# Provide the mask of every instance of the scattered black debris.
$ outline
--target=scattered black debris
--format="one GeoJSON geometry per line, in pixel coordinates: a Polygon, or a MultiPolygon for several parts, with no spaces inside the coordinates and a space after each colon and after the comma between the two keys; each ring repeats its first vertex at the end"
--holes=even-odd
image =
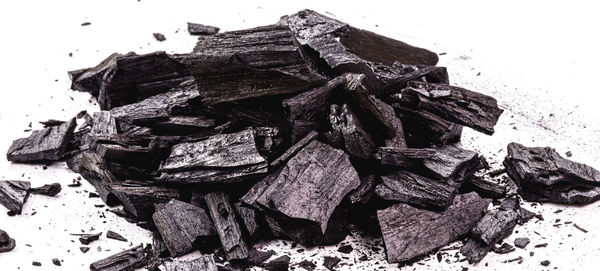
{"type": "Polygon", "coordinates": [[[325,256],[323,259],[323,266],[330,270],[335,270],[334,267],[342,260],[339,258],[335,257],[325,256]]]}
{"type": "Polygon", "coordinates": [[[573,226],[577,229],[583,232],[583,233],[587,233],[588,231],[580,226],[574,223],[573,222],[573,226]]]}
{"type": "Polygon", "coordinates": [[[30,192],[34,194],[40,194],[50,196],[54,196],[58,194],[62,189],[61,185],[58,183],[54,183],[50,184],[47,184],[41,187],[33,188],[30,189],[30,192]]]}
{"type": "Polygon", "coordinates": [[[106,234],[107,239],[108,238],[127,242],[128,240],[118,233],[114,232],[115,231],[108,230],[106,234]]]}
{"type": "Polygon", "coordinates": [[[297,264],[297,266],[304,269],[308,271],[312,271],[316,268],[316,264],[315,264],[311,261],[307,260],[303,260],[297,264]]]}
{"type": "Polygon", "coordinates": [[[538,244],[533,247],[537,248],[543,248],[547,247],[548,244],[546,243],[540,243],[542,244],[538,244]]]}
{"type": "Polygon", "coordinates": [[[153,33],[154,38],[158,41],[162,41],[161,42],[166,40],[166,38],[163,34],[159,33],[153,33]]]}
{"type": "Polygon", "coordinates": [[[98,233],[94,234],[84,234],[79,237],[79,242],[80,240],[81,244],[88,245],[92,242],[98,240],[102,233],[98,233]]]}
{"type": "Polygon", "coordinates": [[[67,185],[69,187],[79,187],[81,186],[81,182],[78,180],[73,180],[73,182],[72,183],[67,185]]]}
{"type": "Polygon", "coordinates": [[[42,264],[40,262],[34,261],[32,263],[33,266],[42,266],[42,264]]]}
{"type": "Polygon", "coordinates": [[[82,26],[86,26],[91,25],[91,22],[85,22],[80,25],[82,26]]]}
{"type": "Polygon", "coordinates": [[[286,255],[284,255],[270,261],[266,263],[261,265],[261,267],[268,271],[285,271],[289,270],[290,257],[286,255]]]}
{"type": "Polygon", "coordinates": [[[337,251],[341,253],[347,254],[353,251],[353,247],[349,244],[348,245],[344,245],[339,247],[337,251]]]}
{"type": "Polygon", "coordinates": [[[53,264],[57,266],[61,266],[62,265],[60,260],[57,258],[53,258],[55,259],[52,259],[53,264]]]}
{"type": "Polygon", "coordinates": [[[80,247],[80,250],[84,253],[88,252],[90,249],[90,247],[80,247]]]}
{"type": "Polygon", "coordinates": [[[220,29],[217,27],[200,24],[195,23],[191,23],[187,23],[188,28],[188,32],[192,35],[213,35],[218,33],[220,29]]]}
{"type": "Polygon", "coordinates": [[[549,266],[550,262],[549,260],[545,260],[539,263],[543,266],[549,266]]]}
{"type": "Polygon", "coordinates": [[[274,251],[270,250],[266,251],[262,251],[252,248],[248,253],[248,263],[254,266],[258,266],[267,260],[272,256],[276,254],[274,251]]]}
{"type": "Polygon", "coordinates": [[[5,231],[1,230],[0,231],[0,253],[5,252],[7,252],[12,250],[15,248],[16,244],[15,240],[8,235],[5,231]]]}
{"type": "Polygon", "coordinates": [[[516,238],[514,241],[515,246],[519,248],[524,248],[530,243],[530,239],[526,237],[522,237],[524,238],[516,238]]]}
{"type": "Polygon", "coordinates": [[[88,198],[96,198],[100,197],[97,193],[91,192],[88,193],[88,198]]]}
{"type": "Polygon", "coordinates": [[[501,254],[506,254],[515,251],[515,248],[511,245],[507,243],[503,243],[502,245],[498,247],[494,247],[493,249],[494,253],[501,254]]]}
{"type": "Polygon", "coordinates": [[[572,156],[572,152],[570,151],[568,151],[564,154],[568,157],[571,157],[572,156]]]}

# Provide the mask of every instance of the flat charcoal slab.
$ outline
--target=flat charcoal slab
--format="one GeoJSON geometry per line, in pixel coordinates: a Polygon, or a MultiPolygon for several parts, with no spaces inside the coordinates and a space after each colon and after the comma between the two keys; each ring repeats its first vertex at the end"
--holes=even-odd
{"type": "Polygon", "coordinates": [[[75,118],[58,126],[55,126],[33,131],[29,137],[14,140],[7,153],[7,160],[17,162],[58,161],[62,159],[71,138],[76,125],[75,118]]]}
{"type": "Polygon", "coordinates": [[[171,200],[170,202],[157,209],[152,218],[162,238],[172,257],[183,255],[197,248],[208,250],[210,246],[214,245],[217,233],[210,218],[203,209],[181,201],[175,200],[171,200]]]}
{"type": "Polygon", "coordinates": [[[600,171],[597,170],[587,165],[575,162],[564,158],[553,149],[548,147],[533,147],[529,148],[517,143],[510,143],[508,146],[508,155],[504,161],[504,165],[510,178],[518,184],[519,188],[519,192],[525,200],[572,204],[585,204],[593,202],[600,199],[600,171]]]}
{"type": "Polygon", "coordinates": [[[434,178],[439,179],[446,180],[453,183],[458,186],[467,179],[472,177],[477,170],[481,168],[481,161],[477,153],[450,145],[448,145],[443,147],[436,149],[436,155],[432,157],[423,159],[423,164],[425,167],[434,178]]]}
{"type": "Polygon", "coordinates": [[[104,75],[109,68],[114,65],[117,57],[121,56],[121,54],[113,53],[95,67],[74,71],[70,71],[69,74],[70,78],[72,81],[71,89],[83,92],[87,92],[96,97],[98,96],[104,75]]]}
{"type": "Polygon", "coordinates": [[[21,214],[22,208],[29,195],[30,183],[29,181],[0,181],[0,204],[4,205],[7,209],[17,214],[21,214]]]}
{"type": "Polygon", "coordinates": [[[452,205],[442,212],[436,212],[415,208],[405,204],[398,204],[376,212],[380,225],[385,245],[388,262],[408,262],[430,253],[436,249],[467,235],[483,215],[491,200],[480,198],[475,192],[456,196],[452,205]]]}
{"type": "Polygon", "coordinates": [[[187,22],[189,23],[187,23],[189,35],[213,35],[218,33],[220,29],[217,27],[200,24],[187,22]]]}
{"type": "Polygon", "coordinates": [[[449,121],[464,125],[489,135],[494,134],[494,127],[503,111],[498,106],[495,98],[482,94],[461,88],[444,84],[433,84],[415,81],[410,83],[407,88],[401,90],[402,98],[402,102],[406,105],[413,108],[430,112],[439,116],[449,121]]]}
{"type": "Polygon", "coordinates": [[[101,260],[94,262],[90,265],[90,270],[95,271],[109,271],[132,270],[144,267],[147,262],[146,254],[142,245],[141,244],[130,249],[123,251],[101,260]]]}
{"type": "Polygon", "coordinates": [[[258,152],[254,138],[254,134],[251,129],[247,129],[234,134],[225,134],[213,136],[203,141],[187,143],[181,143],[173,146],[170,156],[166,160],[160,167],[161,175],[159,179],[166,182],[187,183],[207,183],[230,182],[243,179],[256,174],[266,173],[267,169],[267,162],[258,152]]]}
{"type": "Polygon", "coordinates": [[[426,148],[407,148],[385,147],[380,147],[378,151],[376,157],[380,160],[382,165],[412,167],[416,166],[417,164],[421,164],[423,159],[436,157],[437,153],[436,149],[426,148]]]}
{"type": "Polygon", "coordinates": [[[382,183],[378,185],[375,190],[376,194],[381,198],[385,200],[396,201],[427,208],[444,209],[451,204],[456,193],[456,188],[446,182],[439,180],[435,180],[406,171],[401,170],[385,176],[381,176],[382,183]]]}
{"type": "Polygon", "coordinates": [[[301,93],[282,101],[282,105],[287,115],[289,121],[298,120],[307,120],[316,121],[326,116],[328,112],[328,105],[331,101],[332,97],[342,92],[343,88],[343,83],[345,76],[339,76],[332,79],[324,85],[301,93]]]}
{"type": "Polygon", "coordinates": [[[169,119],[170,117],[190,110],[190,106],[189,101],[199,97],[197,86],[192,77],[187,77],[184,81],[177,85],[169,91],[152,96],[137,102],[117,107],[110,110],[111,114],[119,120],[134,124],[143,124],[156,121],[164,121],[169,119]]]}
{"type": "Polygon", "coordinates": [[[163,263],[165,271],[218,271],[217,266],[214,260],[213,255],[203,255],[198,258],[192,260],[182,261],[178,260],[172,261],[167,261],[163,263]]]}
{"type": "Polygon", "coordinates": [[[327,80],[317,73],[306,59],[303,50],[299,46],[289,28],[285,26],[272,25],[243,30],[220,33],[215,35],[199,37],[198,43],[191,54],[184,57],[182,61],[190,72],[196,79],[202,100],[204,104],[214,104],[258,97],[293,93],[309,89],[324,84],[327,80]]]}
{"type": "Polygon", "coordinates": [[[498,210],[495,210],[487,213],[476,225],[471,231],[471,236],[460,251],[467,259],[471,263],[476,263],[481,261],[494,246],[497,243],[511,234],[519,219],[519,204],[518,199],[513,197],[503,201],[498,210]]]}
{"type": "Polygon", "coordinates": [[[255,185],[256,189],[249,191],[256,197],[256,202],[265,208],[273,210],[292,218],[304,219],[315,222],[325,234],[329,219],[335,209],[349,192],[360,185],[360,180],[356,171],[351,165],[347,154],[340,150],[335,149],[326,144],[314,140],[303,149],[290,159],[277,176],[271,179],[267,178],[255,185]]]}
{"type": "Polygon", "coordinates": [[[231,203],[228,195],[221,191],[216,192],[211,192],[205,196],[205,201],[217,232],[222,246],[229,261],[240,261],[248,258],[248,246],[242,237],[241,227],[240,226],[236,219],[236,214],[231,203]]]}
{"type": "Polygon", "coordinates": [[[120,202],[127,213],[141,220],[150,220],[155,210],[155,204],[160,203],[166,203],[173,199],[181,199],[178,190],[174,188],[153,186],[141,186],[121,184],[110,184],[110,193],[114,195],[120,202]]]}
{"type": "Polygon", "coordinates": [[[415,110],[397,103],[392,103],[392,105],[396,110],[396,112],[402,121],[407,144],[412,147],[424,147],[441,146],[460,141],[463,126],[457,124],[446,120],[441,117],[426,111],[415,110]]]}
{"type": "Polygon", "coordinates": [[[109,110],[115,107],[137,102],[152,96],[169,91],[169,90],[185,80],[188,74],[184,66],[178,62],[178,57],[173,57],[163,52],[148,53],[150,54],[139,55],[132,53],[125,55],[116,57],[113,64],[107,69],[102,79],[98,97],[98,102],[102,110],[109,110]]]}

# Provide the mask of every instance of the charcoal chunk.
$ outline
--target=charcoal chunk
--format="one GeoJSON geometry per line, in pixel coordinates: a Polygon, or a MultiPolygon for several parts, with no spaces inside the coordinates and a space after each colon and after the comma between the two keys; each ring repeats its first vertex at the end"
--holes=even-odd
{"type": "Polygon", "coordinates": [[[364,130],[363,126],[351,109],[345,104],[340,107],[340,106],[333,104],[330,108],[329,120],[331,125],[331,131],[326,136],[331,145],[343,147],[351,157],[353,157],[365,160],[370,159],[376,150],[376,145],[371,136],[371,135],[364,130]]]}
{"type": "Polygon", "coordinates": [[[106,234],[107,239],[108,238],[117,240],[127,242],[128,240],[118,233],[114,232],[115,231],[108,230],[106,234]]]}
{"type": "Polygon", "coordinates": [[[5,252],[11,251],[16,245],[16,244],[15,240],[8,235],[5,231],[1,230],[0,231],[0,253],[5,252]]]}
{"type": "Polygon", "coordinates": [[[220,29],[217,27],[200,24],[194,23],[189,23],[188,21],[187,25],[189,34],[192,35],[213,35],[218,33],[220,29]]]}
{"type": "Polygon", "coordinates": [[[94,262],[90,266],[90,270],[95,271],[108,271],[127,270],[131,270],[144,267],[146,265],[147,261],[146,255],[144,249],[141,244],[134,247],[115,254],[104,259],[94,262]]]}
{"type": "Polygon", "coordinates": [[[61,160],[66,150],[68,144],[73,134],[76,124],[75,118],[58,126],[55,126],[33,131],[29,137],[14,140],[7,153],[7,157],[8,161],[21,162],[56,161],[61,160]]]}
{"type": "Polygon", "coordinates": [[[210,218],[202,208],[196,207],[190,204],[176,200],[172,200],[155,211],[152,217],[155,224],[162,238],[172,257],[183,255],[191,251],[195,248],[208,249],[214,244],[217,233],[210,218]]]}
{"type": "Polygon", "coordinates": [[[80,240],[81,244],[88,245],[92,242],[98,240],[102,233],[97,233],[95,234],[87,234],[81,235],[79,238],[79,242],[80,240]]]}
{"type": "Polygon", "coordinates": [[[247,129],[234,134],[225,134],[213,136],[203,141],[176,144],[172,149],[171,154],[160,167],[161,175],[158,180],[165,182],[180,183],[221,183],[241,181],[255,175],[267,172],[267,161],[257,152],[253,130],[247,129]]]}
{"type": "Polygon", "coordinates": [[[524,248],[530,243],[530,239],[526,237],[522,237],[524,238],[517,238],[514,240],[514,244],[515,246],[520,248],[524,248]]]}
{"type": "Polygon", "coordinates": [[[449,145],[436,149],[436,155],[432,157],[423,159],[423,165],[428,170],[430,175],[437,179],[447,180],[449,182],[453,183],[458,187],[466,180],[472,177],[476,171],[480,169],[482,165],[479,157],[477,153],[450,145],[449,145]]]}
{"type": "Polygon", "coordinates": [[[54,196],[58,194],[62,189],[60,184],[58,183],[54,183],[50,184],[47,184],[43,186],[35,188],[30,188],[30,193],[36,194],[40,194],[50,196],[54,196]]]}
{"type": "Polygon", "coordinates": [[[72,82],[71,89],[83,92],[89,92],[92,96],[97,97],[99,93],[103,78],[106,72],[111,66],[115,65],[117,56],[118,57],[122,55],[114,52],[104,60],[94,67],[75,71],[70,71],[69,75],[72,82]]]}
{"type": "Polygon", "coordinates": [[[26,181],[0,181],[0,204],[4,205],[8,210],[17,214],[21,214],[22,208],[26,201],[29,196],[30,186],[30,182],[26,181]]]}
{"type": "Polygon", "coordinates": [[[517,143],[510,143],[508,146],[508,155],[504,161],[504,165],[510,178],[519,186],[519,192],[523,198],[529,201],[550,202],[568,204],[587,204],[597,201],[600,197],[600,171],[584,164],[578,163],[564,158],[553,149],[549,147],[526,147],[517,143]]]}
{"type": "Polygon", "coordinates": [[[217,192],[211,192],[204,197],[211,217],[228,260],[231,261],[238,261],[248,259],[248,246],[242,237],[241,228],[236,219],[235,212],[228,195],[221,191],[217,192]]]}
{"type": "Polygon", "coordinates": [[[284,271],[289,270],[289,267],[290,257],[286,255],[284,255],[270,261],[266,263],[261,265],[262,268],[269,271],[284,271]]]}
{"type": "Polygon", "coordinates": [[[456,188],[449,184],[443,181],[435,180],[406,171],[399,170],[389,175],[382,176],[382,183],[376,186],[375,192],[381,199],[406,203],[422,207],[438,209],[443,209],[449,206],[452,202],[456,192],[456,188]]]}
{"type": "Polygon", "coordinates": [[[470,193],[456,196],[452,205],[442,212],[436,212],[418,209],[402,203],[377,211],[377,215],[381,228],[385,245],[388,262],[409,262],[451,242],[467,235],[471,229],[483,215],[484,211],[492,200],[482,199],[475,193],[470,193]]]}
{"type": "Polygon", "coordinates": [[[212,255],[203,255],[198,258],[192,260],[182,261],[178,260],[172,261],[167,261],[163,263],[165,271],[194,271],[198,270],[209,271],[217,271],[218,269],[212,255]]]}

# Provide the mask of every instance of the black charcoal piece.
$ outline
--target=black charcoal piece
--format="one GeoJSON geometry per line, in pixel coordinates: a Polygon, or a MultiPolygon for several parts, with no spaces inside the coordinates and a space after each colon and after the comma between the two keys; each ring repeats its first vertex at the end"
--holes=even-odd
{"type": "Polygon", "coordinates": [[[365,204],[371,199],[374,192],[376,186],[379,180],[374,174],[368,174],[370,175],[360,176],[361,184],[347,195],[349,199],[352,204],[365,204]]]}
{"type": "Polygon", "coordinates": [[[421,164],[423,159],[436,157],[437,153],[437,149],[423,148],[408,148],[386,147],[380,147],[375,157],[380,160],[382,165],[399,166],[407,168],[411,168],[421,164]]]}
{"type": "Polygon", "coordinates": [[[303,219],[316,223],[325,234],[329,219],[335,209],[349,192],[359,186],[360,182],[357,172],[350,163],[348,156],[343,152],[318,141],[314,140],[289,160],[279,173],[273,178],[266,178],[260,182],[244,197],[248,198],[253,197],[255,203],[292,218],[303,219]]]}
{"type": "Polygon", "coordinates": [[[519,248],[524,248],[530,243],[530,239],[526,237],[522,237],[524,238],[516,238],[514,241],[514,245],[519,248]]]}
{"type": "Polygon", "coordinates": [[[401,120],[397,116],[393,107],[379,99],[375,98],[373,99],[376,105],[384,115],[387,120],[391,123],[395,132],[395,136],[389,139],[386,139],[384,143],[385,147],[400,148],[406,148],[407,146],[406,140],[405,138],[403,125],[401,120]]]}
{"type": "Polygon", "coordinates": [[[518,212],[519,214],[518,224],[522,225],[524,224],[531,219],[536,216],[536,214],[522,207],[521,207],[518,212]]]}
{"type": "Polygon", "coordinates": [[[69,71],[69,76],[72,82],[71,89],[83,92],[87,92],[96,97],[98,96],[104,75],[111,66],[115,65],[117,56],[118,58],[122,54],[113,53],[95,67],[74,71],[69,71]]]}
{"type": "Polygon", "coordinates": [[[183,261],[178,260],[172,261],[165,261],[163,264],[165,271],[217,271],[218,269],[212,255],[203,255],[195,259],[183,261]]]}
{"type": "MultiPolygon", "coordinates": [[[[289,26],[296,35],[298,40],[301,44],[313,47],[311,42],[319,38],[327,35],[338,38],[342,45],[362,59],[382,63],[386,65],[391,65],[396,61],[407,64],[434,65],[439,61],[437,54],[424,49],[414,47],[405,43],[370,32],[352,27],[345,23],[328,17],[307,9],[291,15],[282,17],[278,23],[289,26]]],[[[323,54],[317,46],[312,49],[317,51],[318,53],[323,54]]]]}
{"type": "Polygon", "coordinates": [[[187,25],[189,34],[192,35],[213,35],[218,33],[220,29],[217,27],[200,24],[187,22],[187,25]]]}
{"type": "Polygon", "coordinates": [[[164,187],[157,186],[137,185],[135,183],[125,182],[118,184],[110,184],[109,186],[111,195],[114,195],[123,206],[124,210],[129,214],[141,220],[149,220],[154,212],[155,210],[155,204],[160,203],[166,203],[173,199],[180,199],[180,194],[176,188],[164,187]]]}
{"type": "Polygon", "coordinates": [[[83,253],[87,253],[90,249],[90,247],[80,247],[80,251],[83,253]]]}
{"type": "Polygon", "coordinates": [[[94,262],[90,264],[90,270],[95,271],[109,271],[128,270],[132,270],[144,267],[147,262],[146,254],[141,244],[130,249],[120,252],[101,260],[94,262]]]}
{"type": "Polygon", "coordinates": [[[388,262],[409,262],[421,256],[426,255],[438,248],[467,235],[483,215],[491,200],[481,198],[474,192],[456,196],[452,205],[442,212],[436,212],[415,208],[406,204],[398,204],[376,212],[380,224],[387,255],[388,262]]]}
{"type": "Polygon", "coordinates": [[[404,105],[419,110],[429,112],[449,121],[464,125],[489,135],[494,133],[494,127],[503,111],[498,107],[497,102],[494,98],[489,96],[457,87],[444,84],[433,84],[414,81],[401,91],[402,96],[401,100],[404,105]]]}
{"type": "Polygon", "coordinates": [[[163,240],[158,231],[153,231],[152,234],[152,244],[153,254],[158,257],[163,258],[170,257],[169,252],[163,240]]]}
{"type": "Polygon", "coordinates": [[[26,181],[0,181],[0,204],[4,205],[8,210],[17,214],[21,214],[22,208],[26,201],[29,196],[30,182],[26,181]]]}
{"type": "Polygon", "coordinates": [[[47,184],[43,186],[35,188],[30,188],[30,193],[34,194],[38,194],[50,196],[54,196],[58,194],[62,189],[60,184],[58,183],[53,183],[51,184],[47,184]]]}
{"type": "Polygon", "coordinates": [[[477,174],[471,178],[467,179],[464,185],[477,192],[483,196],[497,198],[502,198],[506,196],[509,188],[509,184],[504,180],[498,178],[494,178],[487,175],[488,174],[480,175],[477,174]]]}
{"type": "Polygon", "coordinates": [[[328,112],[328,105],[332,102],[332,98],[343,91],[343,84],[345,76],[338,76],[328,82],[324,85],[301,93],[287,99],[283,100],[282,105],[287,115],[289,121],[297,120],[316,121],[326,116],[328,112]]]}
{"type": "Polygon", "coordinates": [[[229,261],[238,261],[248,259],[248,245],[243,239],[240,225],[239,224],[236,219],[236,214],[231,203],[228,195],[221,191],[208,193],[204,198],[214,225],[219,237],[222,246],[229,261]]]}
{"type": "Polygon", "coordinates": [[[515,248],[511,245],[507,243],[503,243],[502,245],[498,247],[494,247],[493,249],[494,253],[499,254],[506,254],[515,251],[515,248]]]}
{"type": "Polygon", "coordinates": [[[33,131],[29,137],[14,140],[7,152],[7,158],[9,161],[20,162],[56,161],[61,160],[66,150],[68,144],[73,134],[76,124],[75,118],[60,125],[33,131]]]}
{"type": "Polygon", "coordinates": [[[543,260],[543,261],[539,263],[543,266],[549,266],[550,262],[549,260],[543,260]]]}
{"type": "Polygon", "coordinates": [[[56,126],[58,126],[66,122],[64,121],[52,119],[50,119],[46,121],[40,121],[39,123],[43,125],[45,129],[46,128],[56,126]]]}
{"type": "Polygon", "coordinates": [[[510,143],[508,146],[508,154],[504,161],[504,165],[510,178],[519,186],[519,192],[524,199],[529,201],[550,202],[568,204],[587,204],[597,201],[600,197],[600,172],[590,166],[572,161],[564,158],[552,148],[548,147],[526,147],[517,143],[510,143]]]}
{"type": "Polygon", "coordinates": [[[135,124],[145,124],[160,121],[167,121],[170,117],[184,113],[192,110],[192,106],[189,102],[199,97],[198,89],[192,77],[183,77],[182,81],[166,92],[157,94],[146,98],[137,102],[112,108],[110,111],[113,117],[119,120],[121,126],[121,122],[135,124]]]}
{"type": "Polygon", "coordinates": [[[5,252],[7,252],[12,250],[15,248],[16,244],[15,240],[8,235],[5,231],[1,230],[0,231],[0,253],[5,252]]]}
{"type": "Polygon", "coordinates": [[[108,238],[117,240],[127,242],[128,240],[118,233],[114,232],[115,231],[108,230],[106,234],[107,239],[108,238]]]}
{"type": "Polygon", "coordinates": [[[317,265],[308,260],[303,260],[297,264],[297,266],[303,269],[308,271],[312,271],[315,270],[316,266],[317,265]]]}
{"type": "Polygon", "coordinates": [[[171,200],[160,208],[158,208],[152,217],[155,225],[159,232],[172,257],[183,255],[191,251],[195,248],[208,249],[215,243],[217,233],[210,218],[203,209],[181,201],[175,200],[171,200]]]}
{"type": "Polygon", "coordinates": [[[467,242],[460,251],[467,259],[471,263],[476,263],[482,260],[494,246],[498,242],[510,235],[517,223],[518,217],[519,202],[517,198],[513,197],[504,200],[498,210],[488,212],[477,224],[471,231],[471,235],[467,242]]]}
{"type": "Polygon", "coordinates": [[[150,54],[139,55],[132,53],[117,57],[107,69],[102,79],[98,96],[98,102],[102,110],[109,110],[115,107],[137,102],[160,93],[164,93],[175,87],[188,78],[188,74],[184,66],[178,61],[182,56],[171,56],[163,52],[148,53],[150,54]]]}
{"type": "Polygon", "coordinates": [[[270,165],[271,168],[276,168],[287,161],[287,160],[293,156],[307,145],[314,139],[318,137],[318,133],[314,131],[310,131],[310,132],[303,137],[303,138],[298,141],[292,146],[289,148],[281,155],[276,159],[271,162],[270,165]]]}
{"type": "Polygon", "coordinates": [[[401,202],[421,207],[439,209],[444,209],[451,204],[457,191],[455,187],[441,180],[436,180],[425,177],[406,171],[400,170],[388,175],[381,177],[382,183],[376,186],[375,192],[379,197],[385,200],[401,202]]]}
{"type": "Polygon", "coordinates": [[[266,263],[261,265],[261,267],[268,271],[285,271],[289,270],[290,257],[286,255],[285,255],[274,259],[266,263]]]}
{"type": "Polygon", "coordinates": [[[326,83],[325,78],[318,74],[306,60],[303,50],[297,43],[288,27],[274,25],[243,30],[226,32],[208,36],[201,36],[192,53],[183,57],[182,61],[191,74],[196,78],[203,104],[215,104],[259,97],[293,93],[306,90],[326,83]]]}
{"type": "Polygon", "coordinates": [[[423,159],[423,165],[428,170],[430,175],[437,179],[446,180],[450,183],[454,183],[458,187],[466,180],[472,177],[482,166],[481,161],[477,153],[450,145],[448,145],[443,147],[436,149],[436,155],[432,157],[423,159]]]}
{"type": "Polygon", "coordinates": [[[240,220],[240,224],[245,230],[248,235],[250,241],[255,242],[259,240],[263,236],[262,231],[260,223],[260,219],[261,214],[256,211],[255,209],[248,207],[240,202],[234,204],[234,207],[238,216],[240,220]]]}
{"type": "Polygon", "coordinates": [[[248,256],[248,263],[252,266],[258,266],[260,265],[267,260],[272,256],[276,254],[273,250],[263,251],[257,250],[253,248],[249,251],[248,256]]]}
{"type": "Polygon", "coordinates": [[[118,128],[117,123],[115,118],[110,111],[101,111],[99,112],[93,112],[93,124],[92,129],[90,133],[95,134],[118,134],[118,128]]]}
{"type": "Polygon", "coordinates": [[[79,242],[80,240],[81,244],[88,245],[92,242],[98,240],[102,233],[97,233],[95,234],[87,234],[81,235],[79,238],[79,242]]]}
{"type": "Polygon", "coordinates": [[[350,245],[344,245],[337,248],[339,249],[337,251],[341,253],[347,254],[353,251],[353,247],[350,245]]]}
{"type": "Polygon", "coordinates": [[[40,262],[34,261],[32,263],[33,266],[42,266],[42,264],[40,262]]]}
{"type": "Polygon", "coordinates": [[[154,38],[158,41],[165,41],[166,39],[166,38],[163,34],[159,33],[153,33],[154,38]]]}
{"type": "Polygon", "coordinates": [[[53,258],[55,259],[52,259],[53,264],[57,266],[61,266],[62,265],[60,260],[57,258],[53,258]]]}
{"type": "Polygon", "coordinates": [[[441,146],[460,141],[463,126],[453,123],[427,111],[418,110],[414,110],[399,103],[392,103],[392,105],[395,109],[403,124],[403,128],[408,147],[424,147],[441,146]]]}
{"type": "Polygon", "coordinates": [[[337,257],[325,256],[323,259],[323,266],[330,270],[334,271],[335,270],[334,268],[341,260],[341,259],[337,257]]]}
{"type": "Polygon", "coordinates": [[[340,147],[346,150],[350,157],[357,158],[365,160],[370,159],[372,155],[376,152],[376,145],[370,134],[366,132],[359,120],[347,104],[343,104],[341,107],[333,103],[330,108],[330,112],[329,119],[332,130],[325,135],[331,146],[340,147]]]}

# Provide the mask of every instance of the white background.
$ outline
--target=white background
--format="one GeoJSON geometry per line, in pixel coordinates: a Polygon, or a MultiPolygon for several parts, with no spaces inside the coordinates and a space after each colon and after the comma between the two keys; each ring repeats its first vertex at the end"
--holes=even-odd
{"type": "MultiPolygon", "coordinates": [[[[600,169],[600,112],[597,107],[600,89],[597,82],[600,45],[598,37],[598,7],[591,2],[561,1],[296,1],[151,1],[145,0],[55,1],[1,1],[0,6],[0,128],[0,153],[5,153],[13,138],[24,137],[31,121],[35,130],[42,127],[37,122],[51,118],[67,120],[82,109],[99,110],[87,94],[70,91],[67,71],[94,65],[112,53],[165,51],[183,53],[191,51],[196,38],[187,34],[186,21],[218,26],[224,31],[275,23],[280,16],[309,8],[363,28],[441,53],[439,65],[448,67],[452,84],[495,96],[505,110],[492,137],[466,130],[463,134],[463,147],[481,152],[496,168],[505,155],[506,144],[514,140],[530,146],[553,146],[561,153],[571,151],[574,159],[600,169]],[[163,33],[168,40],[158,43],[152,36],[153,31],[163,33]],[[80,26],[89,20],[90,26],[80,26]]],[[[63,191],[55,198],[34,195],[27,201],[22,216],[8,217],[0,206],[0,227],[17,240],[17,247],[12,252],[0,254],[0,270],[86,270],[89,263],[129,247],[130,243],[101,238],[86,255],[79,251],[79,241],[68,233],[95,232],[111,229],[121,233],[134,244],[150,241],[149,233],[93,205],[102,203],[99,199],[89,199],[84,191],[92,188],[85,182],[82,188],[65,187],[77,175],[68,171],[63,163],[55,163],[44,171],[41,166],[12,164],[0,158],[0,180],[22,179],[31,181],[34,186],[57,181],[64,185],[63,191]],[[52,257],[64,260],[63,267],[55,268],[51,262],[52,257]],[[40,261],[43,267],[33,267],[30,261],[40,261]]],[[[545,220],[519,227],[507,241],[511,243],[517,237],[529,236],[533,243],[508,255],[490,254],[477,266],[457,261],[452,250],[439,265],[434,257],[402,269],[457,270],[467,266],[471,270],[508,270],[517,268],[527,270],[595,270],[600,252],[600,202],[588,206],[567,208],[551,204],[537,205],[531,209],[543,213],[545,220]],[[500,262],[523,255],[523,264],[500,262]],[[571,221],[587,229],[588,233],[579,231],[564,221],[571,221]],[[538,263],[543,260],[551,260],[550,267],[543,267],[538,263]],[[532,248],[538,243],[548,243],[548,248],[532,248]],[[565,210],[555,215],[557,209],[565,210]]],[[[323,255],[336,255],[335,247],[309,250],[292,254],[292,264],[309,257],[320,267],[323,255]]],[[[398,266],[384,264],[384,255],[382,251],[369,256],[373,260],[355,263],[354,270],[370,270],[380,267],[392,270],[398,266]]],[[[338,267],[344,270],[364,253],[374,253],[369,249],[363,249],[357,236],[348,239],[356,249],[338,267]]],[[[267,245],[279,251],[295,251],[277,240],[267,245]]]]}

